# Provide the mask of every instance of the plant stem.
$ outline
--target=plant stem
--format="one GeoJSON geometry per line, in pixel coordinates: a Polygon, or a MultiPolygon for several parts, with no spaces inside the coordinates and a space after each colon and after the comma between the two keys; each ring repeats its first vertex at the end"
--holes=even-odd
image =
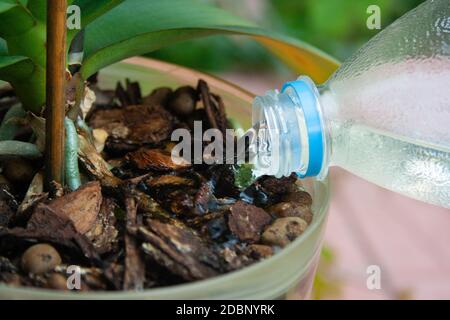
{"type": "Polygon", "coordinates": [[[64,183],[64,144],[65,90],[66,50],[66,16],[67,0],[47,0],[47,32],[46,95],[46,185],[48,188],[52,181],[62,184],[64,183]]]}

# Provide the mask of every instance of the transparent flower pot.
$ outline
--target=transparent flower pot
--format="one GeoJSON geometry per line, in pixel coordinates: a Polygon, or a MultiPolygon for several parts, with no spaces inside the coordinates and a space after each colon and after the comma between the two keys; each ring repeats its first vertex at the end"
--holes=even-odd
{"type": "MultiPolygon", "coordinates": [[[[328,179],[321,181],[306,179],[303,184],[313,198],[313,221],[306,231],[292,243],[272,257],[240,270],[209,279],[186,284],[145,290],[140,292],[69,292],[23,287],[13,287],[0,284],[0,299],[281,299],[307,299],[310,293],[320,253],[328,211],[329,199],[329,190],[328,179]]],[[[190,84],[195,86],[199,77],[207,81],[212,91],[222,96],[226,107],[228,116],[237,120],[247,129],[251,123],[251,105],[254,95],[232,84],[214,77],[185,68],[163,62],[141,58],[133,58],[107,68],[100,73],[99,81],[102,88],[114,88],[117,81],[127,77],[140,83],[144,95],[159,86],[167,86],[174,87],[190,84]]]]}

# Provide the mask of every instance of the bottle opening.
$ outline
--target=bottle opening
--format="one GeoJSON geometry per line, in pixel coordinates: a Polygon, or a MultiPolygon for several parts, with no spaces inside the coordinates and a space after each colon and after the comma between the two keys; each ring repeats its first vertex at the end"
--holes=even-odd
{"type": "Polygon", "coordinates": [[[319,104],[319,94],[314,83],[307,77],[300,77],[297,81],[285,83],[280,92],[276,90],[267,92],[266,95],[255,98],[253,105],[253,130],[255,130],[255,139],[251,147],[255,157],[254,164],[257,175],[267,174],[279,177],[288,175],[295,171],[301,177],[309,177],[321,175],[324,161],[324,134],[322,117],[319,104]]]}

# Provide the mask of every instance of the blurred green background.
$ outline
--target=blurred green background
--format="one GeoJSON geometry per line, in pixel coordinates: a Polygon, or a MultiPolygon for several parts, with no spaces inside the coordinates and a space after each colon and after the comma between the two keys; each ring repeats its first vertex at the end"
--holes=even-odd
{"type": "MultiPolygon", "coordinates": [[[[359,47],[380,30],[369,30],[366,26],[366,21],[369,16],[366,12],[368,5],[378,5],[381,10],[381,27],[383,28],[408,11],[420,4],[424,0],[208,0],[202,1],[211,3],[255,22],[260,25],[300,39],[314,45],[342,61],[348,57],[359,47]]],[[[148,56],[176,63],[203,71],[212,72],[237,71],[241,72],[248,70],[264,72],[284,68],[271,55],[256,43],[241,37],[214,36],[182,43],[168,47],[153,53],[148,56]]]]}

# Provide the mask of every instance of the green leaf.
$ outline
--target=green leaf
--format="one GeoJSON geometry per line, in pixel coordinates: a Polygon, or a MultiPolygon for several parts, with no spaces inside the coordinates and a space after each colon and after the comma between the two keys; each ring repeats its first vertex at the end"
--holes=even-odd
{"type": "Polygon", "coordinates": [[[17,80],[30,76],[33,72],[34,68],[34,63],[29,58],[21,56],[0,56],[0,79],[8,81],[17,80]]]}
{"type": "Polygon", "coordinates": [[[34,112],[39,112],[45,100],[45,75],[46,53],[46,29],[45,22],[40,21],[34,17],[30,9],[37,10],[38,5],[47,1],[42,0],[0,0],[0,47],[0,79],[10,82],[25,108],[34,112]]]}
{"type": "Polygon", "coordinates": [[[94,21],[86,27],[85,43],[85,58],[82,69],[82,73],[85,78],[107,65],[135,55],[143,54],[177,42],[203,36],[218,34],[239,34],[253,37],[281,57],[299,72],[305,72],[311,76],[317,81],[323,81],[337,68],[338,62],[319,50],[300,41],[289,38],[270,31],[264,30],[244,20],[219,9],[196,1],[176,0],[125,0],[124,2],[94,21]],[[292,55],[295,59],[288,57],[284,55],[292,55]]]}
{"type": "Polygon", "coordinates": [[[87,25],[91,22],[97,18],[123,2],[125,0],[94,0],[96,1],[88,0],[74,0],[72,4],[80,7],[81,13],[81,22],[83,27],[87,25]]]}
{"type": "MultiPolygon", "coordinates": [[[[97,17],[109,10],[119,3],[124,0],[111,0],[113,1],[105,0],[67,0],[67,6],[75,5],[79,6],[82,16],[82,25],[84,26],[95,19],[97,17]]],[[[47,0],[33,0],[28,2],[27,7],[35,18],[41,21],[46,21],[47,15],[47,0]]]]}
{"type": "Polygon", "coordinates": [[[11,140],[7,141],[0,141],[0,159],[7,158],[18,157],[22,157],[32,159],[36,159],[41,157],[42,155],[37,148],[38,147],[34,144],[20,141],[11,140]]]}
{"type": "Polygon", "coordinates": [[[17,6],[17,2],[13,0],[1,0],[0,3],[0,13],[6,12],[11,9],[17,6]]]}
{"type": "Polygon", "coordinates": [[[47,1],[45,0],[41,0],[35,1],[37,0],[32,0],[28,2],[27,7],[28,9],[36,19],[40,21],[45,22],[47,17],[47,10],[46,12],[47,1]]]}
{"type": "MultiPolygon", "coordinates": [[[[98,17],[107,12],[125,0],[67,0],[68,9],[71,5],[75,5],[80,8],[81,18],[81,28],[83,28],[98,17]]],[[[28,2],[27,7],[28,9],[36,19],[42,22],[45,22],[47,18],[47,0],[33,0],[28,2]]],[[[73,38],[80,30],[68,30],[67,40],[68,39],[68,48],[73,38]]]]}
{"type": "MultiPolygon", "coordinates": [[[[88,0],[73,0],[68,3],[68,6],[72,5],[76,5],[80,8],[81,16],[81,28],[84,28],[90,23],[105,13],[109,11],[115,7],[123,2],[125,0],[94,0],[96,1],[88,0]]],[[[80,30],[68,30],[67,41],[69,47],[76,34],[78,34],[80,30]]]]}
{"type": "Polygon", "coordinates": [[[8,50],[6,41],[4,39],[0,38],[0,56],[4,56],[8,54],[8,50]]]}
{"type": "Polygon", "coordinates": [[[10,82],[25,108],[34,112],[39,113],[45,100],[45,69],[37,65],[29,58],[21,56],[0,56],[0,80],[4,80],[10,82]]]}
{"type": "Polygon", "coordinates": [[[0,37],[6,38],[9,36],[15,36],[25,32],[34,26],[36,21],[31,12],[27,9],[22,1],[16,0],[0,0],[0,37]]]}

